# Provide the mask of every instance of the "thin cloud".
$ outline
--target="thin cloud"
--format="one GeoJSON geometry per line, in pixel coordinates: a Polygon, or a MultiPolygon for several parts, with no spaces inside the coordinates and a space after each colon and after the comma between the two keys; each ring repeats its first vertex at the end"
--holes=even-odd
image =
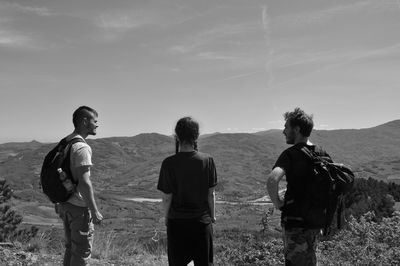
{"type": "MultiPolygon", "coordinates": [[[[271,34],[270,19],[267,10],[267,6],[263,6],[262,11],[261,20],[262,24],[262,28],[264,32],[265,46],[265,50],[263,50],[263,54],[266,54],[265,69],[261,70],[252,71],[240,74],[229,76],[223,79],[217,80],[217,82],[226,81],[244,78],[257,74],[266,72],[267,78],[267,87],[271,86],[274,79],[272,73],[273,54],[274,54],[273,50],[271,46],[271,34]]],[[[224,59],[229,59],[233,62],[237,61],[237,65],[243,65],[247,66],[254,65],[254,60],[252,60],[253,64],[250,63],[248,58],[244,57],[227,57],[224,59]],[[243,64],[246,62],[248,64],[243,64]]],[[[243,29],[250,27],[257,28],[252,23],[246,25],[245,28],[242,24],[240,28],[243,29]]],[[[216,59],[225,57],[221,56],[220,57],[216,57],[216,59]]],[[[241,32],[240,30],[235,32],[241,32]]]]}
{"type": "Polygon", "coordinates": [[[222,79],[216,81],[222,82],[220,81],[227,81],[237,79],[239,79],[251,76],[259,73],[263,73],[265,71],[263,70],[258,70],[260,71],[255,71],[241,74],[237,75],[230,76],[222,79]]]}
{"type": "Polygon", "coordinates": [[[15,48],[20,47],[28,47],[33,48],[32,40],[26,36],[13,32],[9,31],[4,31],[0,30],[0,46],[7,47],[15,48]]]}
{"type": "Polygon", "coordinates": [[[136,19],[132,17],[128,16],[113,16],[101,14],[95,21],[96,26],[107,31],[124,32],[137,28],[145,24],[146,24],[146,20],[140,19],[136,19]]]}
{"type": "Polygon", "coordinates": [[[197,59],[204,60],[215,60],[232,61],[236,61],[241,58],[235,56],[223,55],[223,54],[215,52],[201,52],[196,55],[197,59]]]}
{"type": "Polygon", "coordinates": [[[191,51],[192,51],[193,47],[191,46],[179,45],[175,45],[173,46],[172,46],[167,49],[168,53],[175,54],[185,54],[191,51]]]}
{"type": "Polygon", "coordinates": [[[239,37],[255,30],[261,30],[257,23],[242,23],[240,24],[225,24],[219,25],[213,28],[189,35],[185,40],[178,44],[174,45],[167,49],[167,51],[174,54],[179,53],[185,54],[190,53],[201,50],[214,44],[218,42],[220,43],[223,42],[232,43],[235,37],[239,37]]]}
{"type": "Polygon", "coordinates": [[[134,30],[140,29],[144,26],[154,24],[152,25],[158,24],[157,19],[152,18],[151,14],[145,14],[144,11],[124,11],[116,14],[104,13],[99,15],[94,18],[93,22],[95,26],[101,30],[100,39],[104,41],[116,41],[126,34],[134,30]]]}
{"type": "MultiPolygon", "coordinates": [[[[186,23],[190,21],[192,21],[198,19],[204,19],[204,17],[212,13],[213,12],[215,12],[215,10],[208,10],[208,11],[201,13],[199,13],[195,11],[194,10],[195,14],[193,15],[188,15],[190,16],[185,15],[184,14],[182,18],[178,18],[177,23],[176,21],[175,26],[178,25],[186,23]]],[[[181,7],[181,10],[185,9],[185,7],[181,7]]]]}
{"type": "Polygon", "coordinates": [[[2,3],[7,7],[9,7],[14,9],[17,11],[25,13],[29,13],[44,17],[45,16],[50,16],[54,14],[46,7],[43,7],[29,6],[18,4],[20,3],[2,3]]]}
{"type": "Polygon", "coordinates": [[[262,37],[263,32],[263,28],[262,24],[254,22],[249,22],[234,24],[223,24],[195,33],[191,33],[180,42],[167,48],[167,53],[180,56],[181,59],[187,61],[215,61],[214,69],[237,70],[249,69],[253,70],[262,68],[265,73],[265,59],[259,56],[265,54],[262,37]],[[248,34],[256,34],[260,37],[253,41],[249,41],[248,34]]]}
{"type": "Polygon", "coordinates": [[[334,61],[342,60],[342,57],[346,57],[348,54],[340,56],[339,51],[329,50],[331,51],[309,52],[294,55],[290,55],[286,54],[286,55],[277,56],[274,61],[274,65],[278,68],[282,68],[296,66],[304,65],[312,63],[326,63],[334,61]]]}
{"type": "Polygon", "coordinates": [[[314,74],[319,73],[324,71],[341,67],[352,63],[356,61],[372,58],[386,57],[390,55],[400,55],[400,42],[392,45],[376,49],[368,50],[362,50],[352,51],[345,53],[341,53],[337,52],[336,54],[332,53],[327,56],[320,56],[320,61],[325,63],[325,66],[322,66],[316,70],[308,72],[307,74],[291,79],[286,80],[278,84],[280,86],[314,74]]]}
{"type": "Polygon", "coordinates": [[[385,1],[368,0],[366,1],[362,1],[336,6],[325,8],[326,9],[315,10],[298,14],[293,14],[281,16],[274,20],[275,24],[279,24],[291,27],[295,27],[315,25],[321,25],[340,15],[352,14],[356,13],[358,14],[363,11],[367,12],[371,12],[380,13],[389,10],[393,9],[393,2],[385,1]]]}
{"type": "Polygon", "coordinates": [[[321,71],[346,65],[354,61],[365,59],[373,57],[378,57],[385,56],[393,54],[399,54],[400,43],[376,49],[365,50],[345,51],[334,50],[315,52],[309,52],[300,54],[292,55],[285,55],[277,56],[273,62],[276,69],[280,69],[290,67],[301,67],[302,65],[317,64],[326,65],[311,73],[319,72],[321,71]]]}

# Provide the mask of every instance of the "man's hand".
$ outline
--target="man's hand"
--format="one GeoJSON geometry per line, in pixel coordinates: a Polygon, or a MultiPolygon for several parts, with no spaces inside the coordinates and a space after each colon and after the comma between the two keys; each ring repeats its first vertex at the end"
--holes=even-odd
{"type": "Polygon", "coordinates": [[[56,215],[57,214],[59,214],[60,203],[59,205],[59,203],[55,203],[54,207],[56,215]]]}
{"type": "Polygon", "coordinates": [[[98,211],[96,211],[92,213],[93,223],[94,224],[99,225],[103,219],[103,218],[102,214],[98,211]]]}
{"type": "Polygon", "coordinates": [[[276,209],[281,210],[282,206],[283,208],[284,202],[285,201],[282,201],[279,197],[278,199],[276,207],[275,205],[276,209]]]}

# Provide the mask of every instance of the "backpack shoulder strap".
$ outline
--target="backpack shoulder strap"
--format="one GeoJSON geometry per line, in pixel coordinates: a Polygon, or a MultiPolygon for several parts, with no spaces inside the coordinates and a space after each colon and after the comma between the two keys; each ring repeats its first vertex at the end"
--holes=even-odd
{"type": "Polygon", "coordinates": [[[86,142],[83,138],[77,137],[79,138],[74,138],[70,140],[69,141],[67,144],[65,156],[65,166],[66,166],[65,170],[67,173],[67,178],[69,178],[76,186],[78,183],[79,182],[73,179],[75,178],[72,178],[72,173],[70,168],[70,164],[71,148],[73,144],[80,142],[86,143],[86,142]]]}
{"type": "Polygon", "coordinates": [[[306,146],[298,147],[296,148],[301,151],[311,162],[320,161],[329,164],[333,163],[333,161],[329,155],[323,148],[318,145],[316,145],[315,144],[314,149],[310,149],[305,145],[306,146]]]}
{"type": "Polygon", "coordinates": [[[77,137],[78,138],[73,138],[67,143],[72,146],[74,144],[80,142],[86,143],[86,142],[83,138],[77,137]]]}
{"type": "Polygon", "coordinates": [[[313,152],[309,149],[308,150],[307,146],[302,146],[300,147],[296,146],[297,151],[298,150],[308,158],[308,160],[313,161],[315,156],[313,152]]]}
{"type": "Polygon", "coordinates": [[[71,150],[71,148],[73,144],[81,142],[86,143],[86,141],[82,138],[78,137],[76,138],[72,138],[72,139],[68,141],[66,145],[67,145],[66,150],[67,157],[69,157],[71,150]]]}

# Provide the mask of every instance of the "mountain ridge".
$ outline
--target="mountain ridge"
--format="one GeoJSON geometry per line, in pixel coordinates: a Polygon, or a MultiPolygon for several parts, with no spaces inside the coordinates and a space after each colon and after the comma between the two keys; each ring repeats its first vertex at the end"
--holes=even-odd
{"type": "MultiPolygon", "coordinates": [[[[175,152],[175,143],[173,137],[155,133],[144,133],[129,137],[113,137],[93,139],[88,139],[94,154],[93,182],[100,191],[112,191],[127,195],[135,195],[145,197],[158,197],[159,193],[156,188],[159,170],[162,160],[175,152]]],[[[226,133],[210,134],[199,139],[199,150],[212,155],[216,163],[219,182],[217,189],[219,196],[225,199],[242,200],[254,199],[265,195],[265,179],[279,155],[284,149],[288,148],[281,130],[270,130],[254,133],[226,133]]],[[[363,178],[373,177],[380,180],[389,181],[388,176],[400,176],[400,152],[398,148],[400,144],[400,120],[394,120],[375,127],[364,129],[314,130],[311,136],[311,141],[325,148],[335,161],[348,164],[363,178]]],[[[29,143],[0,144],[0,176],[10,181],[17,191],[30,191],[34,194],[42,194],[38,185],[38,178],[43,157],[56,143],[50,143],[27,142],[29,143]]]]}
{"type": "MultiPolygon", "coordinates": [[[[365,128],[358,128],[360,129],[352,128],[330,129],[314,129],[314,131],[322,131],[320,132],[329,131],[329,132],[336,131],[354,131],[370,129],[383,128],[388,127],[392,128],[392,127],[400,129],[400,119],[396,119],[376,126],[365,128]]],[[[282,132],[282,129],[268,129],[268,130],[253,132],[218,132],[201,134],[198,138],[205,138],[210,137],[215,135],[226,134],[246,134],[263,135],[267,134],[272,133],[282,132]]],[[[0,143],[0,149],[8,146],[21,145],[27,145],[28,143],[32,145],[45,144],[55,144],[56,142],[49,141],[41,142],[34,139],[30,141],[16,141],[0,143]]],[[[117,139],[133,138],[138,136],[147,135],[158,135],[162,136],[171,137],[171,135],[167,135],[156,132],[148,132],[146,133],[140,133],[135,135],[129,136],[114,136],[99,138],[95,138],[90,140],[107,139],[112,139],[119,138],[117,139]]]]}

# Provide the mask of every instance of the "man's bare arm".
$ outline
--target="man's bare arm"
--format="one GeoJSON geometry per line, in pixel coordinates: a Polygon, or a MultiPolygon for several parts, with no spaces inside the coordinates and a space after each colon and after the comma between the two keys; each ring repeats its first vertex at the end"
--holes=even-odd
{"type": "Polygon", "coordinates": [[[162,201],[163,211],[165,219],[165,223],[167,226],[168,219],[168,215],[172,200],[172,193],[168,194],[164,193],[162,195],[162,201]]]}
{"type": "Polygon", "coordinates": [[[285,176],[285,170],[279,167],[275,167],[271,172],[267,178],[267,190],[271,200],[275,207],[275,208],[279,209],[283,206],[283,202],[279,197],[279,183],[284,176],[285,176]]]}
{"type": "Polygon", "coordinates": [[[215,210],[215,188],[213,187],[208,189],[208,203],[210,211],[210,215],[213,223],[216,221],[215,210]]]}
{"type": "Polygon", "coordinates": [[[93,217],[93,223],[98,224],[100,223],[103,218],[97,207],[94,196],[94,192],[92,184],[90,178],[90,166],[81,166],[76,170],[76,174],[78,178],[79,182],[78,183],[77,190],[79,191],[88,207],[90,210],[93,217]]]}

